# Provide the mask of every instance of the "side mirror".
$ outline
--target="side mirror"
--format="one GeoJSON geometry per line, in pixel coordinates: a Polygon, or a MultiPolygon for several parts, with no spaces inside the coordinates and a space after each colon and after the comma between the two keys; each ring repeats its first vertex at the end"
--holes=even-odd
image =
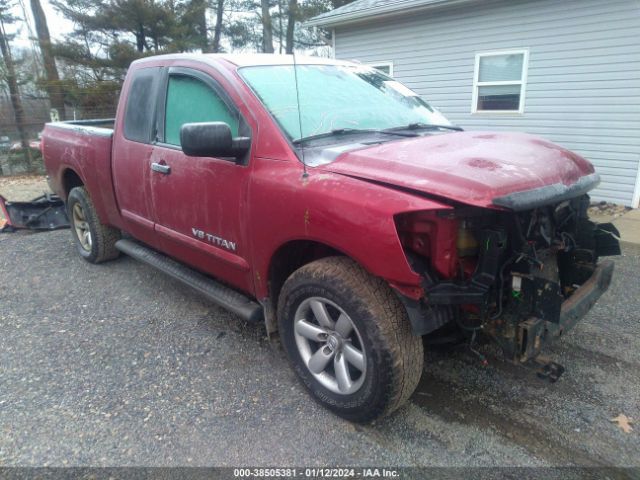
{"type": "Polygon", "coordinates": [[[239,137],[233,138],[229,125],[224,122],[206,122],[202,123],[188,123],[181,126],[180,133],[180,139],[183,152],[188,156],[211,157],[231,157],[238,158],[245,154],[250,149],[250,138],[246,137],[239,137]]]}

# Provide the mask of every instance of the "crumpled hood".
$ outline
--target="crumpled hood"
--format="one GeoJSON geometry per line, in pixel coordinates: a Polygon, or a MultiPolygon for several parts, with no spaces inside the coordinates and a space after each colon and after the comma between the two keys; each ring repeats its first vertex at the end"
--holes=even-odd
{"type": "MultiPolygon", "coordinates": [[[[545,140],[523,133],[473,132],[456,132],[395,141],[345,152],[322,168],[335,173],[397,186],[476,206],[487,207],[496,205],[512,207],[495,199],[510,198],[523,192],[529,197],[552,196],[559,197],[561,192],[571,192],[580,194],[597,184],[597,175],[590,175],[595,171],[588,161],[576,154],[545,140]],[[585,183],[589,184],[579,192],[577,186],[585,183]],[[590,176],[589,182],[585,182],[585,176],[590,176]]],[[[547,198],[537,198],[538,203],[544,202],[547,198]]]]}

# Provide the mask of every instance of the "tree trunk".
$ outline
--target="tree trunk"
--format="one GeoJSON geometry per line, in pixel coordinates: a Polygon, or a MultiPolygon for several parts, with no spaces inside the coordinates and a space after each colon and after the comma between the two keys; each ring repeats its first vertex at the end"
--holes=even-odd
{"type": "Polygon", "coordinates": [[[261,0],[262,14],[263,38],[263,53],[274,53],[273,41],[272,22],[271,16],[269,8],[269,0],[261,0]]]}
{"type": "Polygon", "coordinates": [[[146,45],[146,37],[144,27],[142,24],[139,24],[138,30],[135,32],[136,42],[137,51],[140,53],[143,53],[146,45]]]}
{"type": "Polygon", "coordinates": [[[284,41],[283,40],[283,34],[284,36],[283,27],[283,15],[282,0],[278,0],[278,24],[279,22],[278,31],[279,54],[282,54],[284,41]]]}
{"type": "Polygon", "coordinates": [[[0,16],[0,49],[6,70],[6,76],[17,129],[19,134],[27,168],[30,172],[33,168],[32,163],[32,156],[29,147],[28,137],[25,128],[25,116],[21,101],[15,69],[13,61],[7,40],[4,27],[4,23],[0,16]]]}
{"type": "Polygon", "coordinates": [[[193,0],[191,4],[195,12],[196,27],[196,31],[199,38],[199,45],[203,53],[211,53],[211,49],[208,41],[206,16],[208,0],[193,0]]]}
{"type": "Polygon", "coordinates": [[[41,5],[40,0],[31,0],[31,8],[34,19],[39,45],[43,59],[46,81],[46,90],[49,96],[51,107],[57,110],[61,120],[66,120],[64,99],[64,95],[61,86],[58,72],[53,53],[47,21],[46,17],[41,5]]]}
{"type": "Polygon", "coordinates": [[[286,54],[292,54],[294,50],[294,42],[295,22],[297,18],[297,9],[298,7],[297,0],[289,0],[288,15],[287,27],[286,38],[286,54]]]}
{"type": "Polygon", "coordinates": [[[212,49],[212,53],[220,53],[220,44],[222,28],[223,21],[224,5],[224,0],[217,0],[216,11],[216,20],[214,28],[214,35],[212,49]]]}

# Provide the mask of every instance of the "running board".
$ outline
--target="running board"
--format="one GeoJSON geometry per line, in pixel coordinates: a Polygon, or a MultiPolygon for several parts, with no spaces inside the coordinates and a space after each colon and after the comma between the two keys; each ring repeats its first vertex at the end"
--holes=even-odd
{"type": "Polygon", "coordinates": [[[159,270],[194,289],[216,304],[234,313],[248,321],[255,322],[263,320],[263,311],[262,306],[241,293],[223,285],[208,277],[150,248],[130,239],[121,239],[114,244],[118,250],[130,256],[159,270]]]}

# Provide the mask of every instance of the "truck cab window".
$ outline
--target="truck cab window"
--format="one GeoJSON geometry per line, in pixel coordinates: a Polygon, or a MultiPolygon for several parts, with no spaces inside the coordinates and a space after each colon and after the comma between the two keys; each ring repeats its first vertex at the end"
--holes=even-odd
{"type": "Polygon", "coordinates": [[[165,114],[165,143],[180,146],[180,127],[186,123],[222,121],[230,125],[233,136],[238,136],[239,118],[237,114],[230,109],[217,92],[203,82],[193,77],[182,75],[173,75],[169,77],[165,114]]]}
{"type": "Polygon", "coordinates": [[[130,87],[126,105],[126,111],[124,121],[124,136],[129,140],[142,143],[151,143],[152,120],[154,116],[157,93],[157,86],[159,82],[158,68],[143,68],[136,71],[130,87]]]}

